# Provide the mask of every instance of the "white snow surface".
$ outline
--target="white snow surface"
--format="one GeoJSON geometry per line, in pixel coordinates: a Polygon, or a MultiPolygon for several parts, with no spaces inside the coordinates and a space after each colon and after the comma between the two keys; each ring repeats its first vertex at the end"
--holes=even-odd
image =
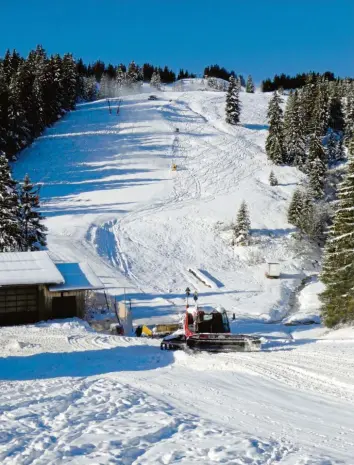
{"type": "Polygon", "coordinates": [[[302,333],[286,334],[280,326],[268,325],[268,340],[262,352],[209,355],[159,351],[158,340],[112,336],[95,333],[77,319],[22,327],[0,328],[0,400],[0,461],[2,465],[25,464],[45,465],[50,464],[175,464],[300,465],[317,465],[352,464],[354,453],[353,433],[354,373],[354,331],[348,328],[335,333],[313,328],[311,337],[302,333]]]}
{"type": "Polygon", "coordinates": [[[198,86],[185,81],[181,92],[170,90],[158,93],[159,101],[148,101],[148,92],[123,98],[119,115],[109,114],[106,101],[83,104],[47,131],[14,164],[14,176],[19,179],[29,172],[34,182],[41,182],[42,210],[47,217],[49,253],[54,260],[71,263],[87,262],[112,295],[131,297],[135,323],[161,323],[179,320],[183,308],[185,287],[199,291],[200,305],[226,308],[229,314],[236,313],[231,331],[261,335],[264,343],[261,353],[209,354],[159,351],[159,340],[98,334],[77,319],[22,327],[0,328],[0,463],[6,465],[106,464],[143,465],[157,464],[314,465],[354,464],[354,332],[352,328],[329,331],[320,326],[287,327],[277,322],[289,312],[288,300],[305,276],[316,271],[316,261],[299,250],[291,235],[293,230],[285,218],[291,194],[304,175],[292,168],[271,166],[264,152],[267,104],[271,95],[241,93],[242,109],[241,124],[235,128],[224,124],[225,93],[194,89],[198,86]],[[247,247],[231,247],[232,225],[242,200],[247,200],[251,216],[252,244],[247,247]],[[280,262],[280,280],[266,279],[267,262],[280,262]],[[272,168],[280,186],[269,187],[268,177],[272,168]],[[189,272],[192,268],[206,284],[189,272]],[[176,173],[171,171],[172,163],[178,164],[176,173]]]}

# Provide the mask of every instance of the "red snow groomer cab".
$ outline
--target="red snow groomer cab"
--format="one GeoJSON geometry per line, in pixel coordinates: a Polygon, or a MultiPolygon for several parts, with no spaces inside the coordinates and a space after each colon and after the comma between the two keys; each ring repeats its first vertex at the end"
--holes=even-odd
{"type": "Polygon", "coordinates": [[[215,310],[208,312],[198,308],[192,309],[187,308],[182,329],[164,338],[161,344],[161,349],[165,350],[188,349],[215,352],[250,351],[256,351],[261,349],[261,342],[260,338],[248,335],[238,334],[231,334],[229,322],[225,309],[215,310]]]}

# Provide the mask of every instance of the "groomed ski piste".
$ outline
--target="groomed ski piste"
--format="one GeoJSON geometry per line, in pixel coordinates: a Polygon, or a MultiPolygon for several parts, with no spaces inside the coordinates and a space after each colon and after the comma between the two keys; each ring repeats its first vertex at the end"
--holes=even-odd
{"type": "Polygon", "coordinates": [[[222,306],[236,318],[231,331],[264,336],[263,351],[252,353],[215,354],[159,351],[159,340],[108,335],[94,332],[87,323],[75,319],[22,327],[0,328],[0,464],[53,464],[156,464],[315,465],[354,464],[354,332],[350,327],[329,331],[320,325],[287,326],[282,323],[318,316],[318,251],[299,250],[291,236],[293,229],[285,219],[291,194],[304,176],[294,168],[270,166],[264,151],[267,107],[270,95],[241,93],[242,109],[241,124],[235,128],[224,123],[224,93],[198,90],[202,83],[185,80],[179,88],[158,92],[145,87],[141,94],[124,96],[118,116],[113,103],[111,115],[105,100],[81,105],[44,133],[13,165],[16,180],[29,173],[33,181],[42,183],[41,193],[42,209],[49,229],[48,246],[51,257],[58,261],[87,261],[114,296],[125,292],[132,299],[134,323],[175,322],[183,311],[185,287],[198,290],[201,305],[222,306]],[[252,226],[252,246],[231,247],[232,225],[242,200],[248,202],[252,226]],[[266,262],[275,260],[281,264],[280,280],[265,279],[266,262]],[[269,187],[268,177],[272,168],[280,186],[269,187]],[[148,101],[149,92],[158,95],[157,101],[148,101]],[[301,281],[307,276],[314,276],[307,286],[301,281]]]}

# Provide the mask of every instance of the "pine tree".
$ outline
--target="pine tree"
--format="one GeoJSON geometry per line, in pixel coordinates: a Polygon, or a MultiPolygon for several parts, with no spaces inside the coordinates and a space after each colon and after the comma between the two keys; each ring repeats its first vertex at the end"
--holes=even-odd
{"type": "Polygon", "coordinates": [[[16,183],[13,181],[9,165],[4,153],[0,154],[0,252],[6,252],[19,250],[21,242],[21,235],[19,219],[19,210],[18,197],[16,189],[16,183]]]}
{"type": "Polygon", "coordinates": [[[309,74],[306,79],[306,83],[300,95],[300,107],[301,119],[304,125],[304,133],[306,136],[312,133],[313,129],[311,124],[313,119],[313,115],[314,111],[317,92],[316,80],[313,74],[309,74]]]}
{"type": "Polygon", "coordinates": [[[62,75],[63,101],[63,108],[68,111],[74,109],[77,99],[77,75],[76,64],[71,54],[64,54],[62,62],[62,75]]]}
{"type": "Polygon", "coordinates": [[[329,119],[328,124],[331,129],[336,132],[340,133],[344,131],[344,116],[343,112],[342,99],[337,96],[333,96],[330,98],[329,109],[329,119]]]}
{"type": "Polygon", "coordinates": [[[30,135],[29,124],[26,118],[26,113],[21,100],[22,91],[20,78],[22,77],[17,71],[12,77],[10,81],[8,99],[8,117],[7,121],[8,125],[7,135],[6,152],[9,155],[13,155],[24,147],[30,139],[30,135]]]}
{"type": "Polygon", "coordinates": [[[289,206],[288,213],[288,222],[293,225],[297,227],[301,224],[301,217],[304,205],[302,192],[298,189],[296,189],[293,194],[291,202],[289,206]]]}
{"type": "Polygon", "coordinates": [[[324,188],[326,176],[327,157],[324,149],[319,138],[313,135],[310,142],[309,153],[307,165],[307,170],[309,177],[309,182],[314,198],[319,199],[323,197],[324,193],[324,188]]]}
{"type": "Polygon", "coordinates": [[[308,190],[303,191],[299,189],[296,189],[293,195],[288,211],[288,222],[296,227],[301,235],[298,236],[301,240],[304,234],[308,239],[315,240],[319,245],[323,240],[323,234],[326,223],[326,215],[324,211],[322,211],[322,206],[314,203],[312,196],[312,192],[308,190]]]}
{"type": "Polygon", "coordinates": [[[246,88],[246,92],[249,93],[253,93],[255,92],[255,88],[251,75],[249,75],[247,81],[246,88]]]}
{"type": "Polygon", "coordinates": [[[229,124],[235,125],[239,123],[240,117],[240,112],[241,108],[239,98],[239,87],[234,77],[232,75],[229,80],[229,85],[226,97],[226,109],[225,107],[226,115],[226,122],[229,124]]]}
{"type": "Polygon", "coordinates": [[[269,133],[266,142],[266,150],[268,157],[273,163],[278,164],[283,164],[285,157],[284,151],[283,132],[283,112],[281,106],[282,101],[278,93],[275,91],[273,96],[269,103],[268,112],[269,129],[269,133]]]}
{"type": "Polygon", "coordinates": [[[82,96],[85,101],[93,101],[97,99],[98,95],[98,91],[97,84],[96,80],[94,76],[90,77],[83,77],[83,96],[82,96]]]}
{"type": "Polygon", "coordinates": [[[332,131],[331,131],[327,139],[326,151],[327,157],[328,162],[331,163],[335,162],[337,158],[337,138],[334,132],[332,131]]]}
{"type": "Polygon", "coordinates": [[[339,137],[337,141],[336,148],[336,161],[341,161],[345,160],[346,156],[343,143],[343,137],[339,137]]]}
{"type": "Polygon", "coordinates": [[[142,71],[139,67],[138,64],[137,66],[133,60],[129,65],[128,68],[125,78],[125,85],[130,88],[137,92],[139,91],[141,86],[143,83],[143,75],[142,71]]]}
{"type": "Polygon", "coordinates": [[[278,185],[278,181],[273,171],[271,171],[270,174],[269,178],[269,182],[271,186],[276,186],[278,185]]]}
{"type": "Polygon", "coordinates": [[[345,143],[347,146],[354,136],[354,85],[350,84],[347,89],[347,93],[345,106],[344,117],[345,125],[344,123],[345,139],[345,143]]]}
{"type": "MultiPolygon", "coordinates": [[[[64,101],[63,74],[63,63],[61,58],[57,53],[55,56],[51,57],[49,65],[51,74],[51,95],[53,114],[53,122],[60,116],[61,116],[64,105],[64,101]]],[[[83,97],[83,76],[77,83],[77,94],[83,97]]]]}
{"type": "Polygon", "coordinates": [[[124,71],[123,70],[122,65],[119,65],[117,70],[116,85],[117,88],[120,89],[125,85],[125,80],[126,82],[125,76],[126,76],[124,71]]]}
{"type": "Polygon", "coordinates": [[[39,212],[37,211],[40,206],[38,192],[32,184],[28,175],[26,175],[20,189],[20,194],[19,198],[20,202],[20,209],[21,239],[21,248],[26,251],[30,250],[32,251],[37,250],[46,245],[46,234],[47,228],[42,223],[43,218],[39,212]]]}
{"type": "Polygon", "coordinates": [[[7,141],[8,125],[8,114],[9,96],[8,87],[6,83],[6,79],[5,74],[3,63],[0,62],[0,153],[5,152],[6,148],[7,141]]]}
{"type": "Polygon", "coordinates": [[[338,192],[338,204],[335,215],[333,225],[330,230],[329,238],[326,245],[321,276],[322,281],[326,287],[321,296],[323,305],[322,312],[325,324],[330,327],[343,323],[354,321],[354,231],[353,227],[354,221],[354,142],[351,142],[349,149],[349,159],[348,170],[344,180],[339,187],[338,192]]]}
{"type": "Polygon", "coordinates": [[[237,216],[237,220],[234,231],[235,237],[235,242],[242,245],[246,245],[249,241],[250,231],[251,224],[247,205],[245,201],[243,201],[240,208],[237,216]]]}
{"type": "Polygon", "coordinates": [[[286,154],[286,162],[289,164],[293,164],[299,168],[303,169],[306,157],[306,147],[305,134],[303,122],[301,115],[301,110],[298,92],[296,91],[290,95],[287,101],[286,109],[284,117],[284,143],[286,154]]]}
{"type": "Polygon", "coordinates": [[[310,124],[312,133],[319,137],[326,135],[329,125],[330,118],[329,107],[329,101],[328,82],[324,81],[317,82],[317,91],[313,113],[312,120],[310,124]]]}
{"type": "Polygon", "coordinates": [[[151,78],[150,85],[152,87],[156,88],[157,90],[161,90],[161,79],[160,75],[158,71],[154,71],[151,78]]]}

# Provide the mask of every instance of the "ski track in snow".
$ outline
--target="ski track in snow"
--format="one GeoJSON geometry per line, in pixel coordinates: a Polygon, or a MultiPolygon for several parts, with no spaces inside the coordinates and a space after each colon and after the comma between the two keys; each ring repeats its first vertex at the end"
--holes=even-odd
{"type": "Polygon", "coordinates": [[[153,464],[312,465],[354,465],[354,342],[350,330],[342,340],[328,339],[322,329],[294,332],[280,325],[265,325],[263,320],[286,314],[286,303],[304,275],[316,270],[290,247],[292,230],[286,221],[286,208],[293,191],[304,176],[293,168],[273,167],[280,184],[275,188],[269,187],[268,178],[271,167],[264,153],[268,94],[240,94],[243,107],[240,126],[230,127],[224,123],[224,94],[211,91],[159,92],[159,101],[148,101],[145,94],[124,97],[119,117],[109,114],[106,101],[80,105],[23,152],[13,171],[17,179],[29,172],[34,182],[41,182],[42,209],[47,218],[49,252],[55,261],[88,261],[112,294],[121,296],[124,288],[132,301],[135,321],[149,322],[173,319],[182,309],[186,284],[199,291],[201,304],[222,306],[239,316],[233,331],[252,331],[268,338],[261,353],[215,355],[160,352],[159,341],[97,334],[82,323],[72,321],[15,328],[0,328],[0,463],[5,465],[90,464],[148,465],[153,464]],[[243,198],[249,203],[254,240],[252,247],[231,249],[227,236],[243,198]],[[283,276],[278,282],[264,279],[265,263],[280,260],[283,276]],[[215,279],[216,286],[208,287],[187,272],[191,268],[215,279]],[[171,171],[172,161],[179,167],[175,173],[171,171]]]}

